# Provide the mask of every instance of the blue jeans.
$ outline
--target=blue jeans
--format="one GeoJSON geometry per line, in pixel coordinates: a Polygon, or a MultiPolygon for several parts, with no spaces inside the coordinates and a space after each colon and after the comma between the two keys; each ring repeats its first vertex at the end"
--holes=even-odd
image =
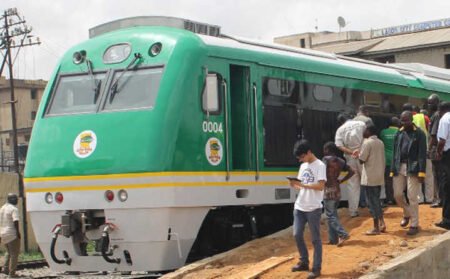
{"type": "Polygon", "coordinates": [[[309,265],[309,260],[308,251],[304,239],[304,232],[306,223],[308,223],[311,234],[312,243],[314,248],[313,266],[313,271],[320,271],[322,262],[322,245],[320,231],[320,218],[323,209],[319,208],[315,210],[310,212],[302,211],[294,209],[294,223],[293,227],[294,231],[294,236],[296,240],[298,250],[300,255],[300,259],[302,263],[309,265]]]}
{"type": "Polygon", "coordinates": [[[383,216],[383,213],[380,198],[381,190],[381,186],[363,186],[365,189],[366,194],[366,198],[368,202],[369,210],[373,218],[379,219],[379,218],[383,216]]]}
{"type": "Polygon", "coordinates": [[[348,236],[348,234],[340,223],[337,210],[339,203],[339,201],[333,200],[326,200],[322,201],[324,202],[325,213],[328,220],[328,236],[329,242],[333,244],[337,244],[338,242],[338,237],[344,237],[348,236]]]}

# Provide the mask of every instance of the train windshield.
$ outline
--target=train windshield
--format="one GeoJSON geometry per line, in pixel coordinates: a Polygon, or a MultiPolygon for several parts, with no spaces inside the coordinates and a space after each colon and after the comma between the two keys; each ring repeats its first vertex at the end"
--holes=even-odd
{"type": "Polygon", "coordinates": [[[144,108],[153,108],[155,104],[156,99],[163,71],[163,67],[159,68],[146,68],[132,71],[120,72],[122,71],[115,72],[113,80],[117,80],[117,84],[115,88],[111,88],[105,102],[104,110],[108,111],[113,110],[135,109],[144,108]]]}
{"type": "Polygon", "coordinates": [[[91,75],[86,74],[61,76],[53,93],[51,101],[46,113],[47,116],[54,116],[70,114],[91,113],[106,111],[137,109],[151,109],[154,107],[163,71],[163,66],[156,68],[145,68],[129,71],[114,71],[112,79],[116,85],[109,85],[110,89],[105,90],[104,86],[108,78],[105,73],[99,73],[91,75]]]}
{"type": "Polygon", "coordinates": [[[99,95],[101,84],[104,82],[106,74],[104,73],[101,73],[92,75],[85,74],[79,75],[61,76],[56,87],[49,109],[47,111],[47,115],[50,116],[79,113],[92,113],[96,111],[98,101],[100,100],[99,95]]]}

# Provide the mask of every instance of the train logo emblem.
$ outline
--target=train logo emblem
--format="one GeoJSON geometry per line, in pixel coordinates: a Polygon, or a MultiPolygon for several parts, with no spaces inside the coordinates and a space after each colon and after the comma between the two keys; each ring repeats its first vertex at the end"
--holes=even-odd
{"type": "Polygon", "coordinates": [[[211,165],[216,166],[220,164],[222,160],[223,156],[223,150],[222,145],[219,139],[215,138],[209,138],[207,142],[205,147],[205,151],[206,157],[208,161],[211,165]]]}
{"type": "Polygon", "coordinates": [[[76,137],[76,138],[73,144],[73,150],[75,155],[80,158],[85,158],[89,156],[95,151],[97,143],[97,139],[96,135],[93,131],[87,130],[82,132],[76,137]]]}

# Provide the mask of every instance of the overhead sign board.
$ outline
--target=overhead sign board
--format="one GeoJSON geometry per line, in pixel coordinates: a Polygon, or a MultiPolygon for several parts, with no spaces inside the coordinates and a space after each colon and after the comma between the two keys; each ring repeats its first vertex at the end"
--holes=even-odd
{"type": "Polygon", "coordinates": [[[373,30],[372,33],[372,37],[381,37],[401,34],[408,33],[416,32],[441,28],[450,27],[450,18],[445,18],[447,19],[436,20],[418,23],[409,24],[397,26],[389,27],[381,29],[373,30]]]}

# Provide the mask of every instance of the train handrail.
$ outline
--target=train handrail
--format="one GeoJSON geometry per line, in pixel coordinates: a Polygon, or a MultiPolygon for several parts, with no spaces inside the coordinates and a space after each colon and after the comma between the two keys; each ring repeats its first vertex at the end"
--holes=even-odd
{"type": "Polygon", "coordinates": [[[64,250],[63,253],[64,258],[62,260],[57,258],[55,254],[55,248],[57,239],[61,229],[61,224],[57,224],[52,231],[53,233],[52,240],[50,248],[50,255],[53,261],[58,264],[64,264],[71,265],[72,260],[68,255],[67,251],[64,250]]]}
{"type": "Polygon", "coordinates": [[[230,177],[230,166],[229,161],[230,163],[229,154],[229,128],[228,109],[228,104],[227,85],[226,80],[222,80],[222,84],[224,93],[224,100],[225,120],[225,139],[226,167],[226,181],[229,181],[230,177]]]}
{"type": "Polygon", "coordinates": [[[256,170],[255,179],[259,181],[259,171],[260,173],[259,166],[259,137],[258,118],[258,114],[257,95],[257,88],[255,83],[253,83],[253,89],[254,105],[255,133],[255,152],[256,170]]]}
{"type": "Polygon", "coordinates": [[[101,254],[103,258],[106,262],[111,263],[120,264],[121,260],[120,258],[110,258],[108,254],[107,253],[109,246],[109,230],[114,228],[114,225],[107,222],[103,230],[102,237],[102,243],[101,254]]]}

